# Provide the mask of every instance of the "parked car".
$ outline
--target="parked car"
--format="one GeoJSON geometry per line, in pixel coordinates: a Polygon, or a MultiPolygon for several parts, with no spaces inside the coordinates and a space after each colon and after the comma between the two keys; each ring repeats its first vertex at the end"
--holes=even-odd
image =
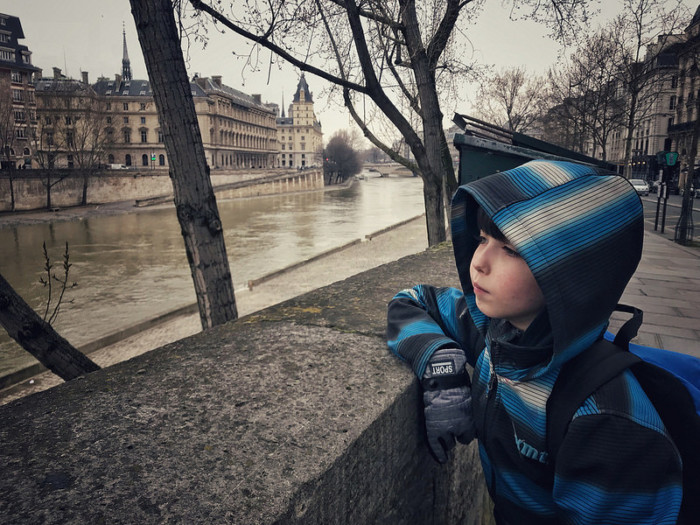
{"type": "Polygon", "coordinates": [[[629,183],[630,182],[638,194],[639,195],[648,196],[650,191],[649,186],[645,180],[641,179],[630,179],[629,183]]]}

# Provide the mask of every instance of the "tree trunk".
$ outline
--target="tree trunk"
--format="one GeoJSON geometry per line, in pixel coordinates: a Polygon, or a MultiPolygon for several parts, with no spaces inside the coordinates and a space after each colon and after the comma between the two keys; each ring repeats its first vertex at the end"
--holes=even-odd
{"type": "Polygon", "coordinates": [[[131,6],[155,101],[162,124],[164,142],[170,163],[170,175],[173,183],[175,204],[195,288],[202,325],[205,329],[238,318],[233,287],[220,218],[212,186],[183,57],[171,0],[130,0],[131,6]]]}
{"type": "Polygon", "coordinates": [[[81,202],[82,206],[86,206],[87,204],[87,194],[89,179],[89,172],[86,171],[83,176],[83,180],[82,195],[81,202]]]}
{"type": "Polygon", "coordinates": [[[51,190],[52,186],[50,173],[50,171],[48,176],[47,174],[47,181],[46,185],[47,195],[46,193],[47,210],[51,211],[50,210],[52,206],[51,199],[51,190]]]}
{"type": "Polygon", "coordinates": [[[627,128],[627,135],[625,143],[624,172],[624,176],[628,179],[632,178],[631,161],[631,154],[634,129],[635,129],[635,121],[637,106],[638,93],[634,92],[630,96],[630,110],[628,115],[627,128]]]}
{"type": "Polygon", "coordinates": [[[66,381],[99,369],[100,367],[79,351],[63,338],[46,322],[19,296],[7,281],[0,274],[0,323],[10,336],[14,340],[35,357],[40,363],[66,381]]]}
{"type": "Polygon", "coordinates": [[[9,178],[10,191],[11,205],[11,211],[15,212],[15,205],[16,207],[15,200],[14,187],[12,174],[9,178]]]}

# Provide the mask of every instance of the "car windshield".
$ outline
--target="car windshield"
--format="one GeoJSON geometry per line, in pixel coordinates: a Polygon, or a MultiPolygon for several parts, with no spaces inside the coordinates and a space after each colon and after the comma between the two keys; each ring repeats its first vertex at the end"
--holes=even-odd
{"type": "Polygon", "coordinates": [[[632,179],[631,178],[630,183],[634,185],[634,184],[639,185],[644,185],[645,183],[646,182],[640,179],[632,179]]]}

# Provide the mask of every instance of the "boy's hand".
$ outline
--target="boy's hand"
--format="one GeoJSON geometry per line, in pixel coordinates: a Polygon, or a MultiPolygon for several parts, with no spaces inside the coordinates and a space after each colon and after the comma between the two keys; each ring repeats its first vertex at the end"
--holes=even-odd
{"type": "Polygon", "coordinates": [[[447,452],[455,446],[455,439],[465,444],[470,442],[475,436],[471,402],[471,393],[469,377],[465,368],[466,358],[462,349],[449,348],[436,351],[430,359],[422,380],[425,419],[429,449],[434,458],[441,464],[447,461],[447,452]]]}

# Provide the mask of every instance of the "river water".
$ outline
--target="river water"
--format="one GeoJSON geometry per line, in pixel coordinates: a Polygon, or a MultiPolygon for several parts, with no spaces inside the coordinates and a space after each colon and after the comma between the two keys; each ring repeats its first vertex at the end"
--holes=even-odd
{"type": "MultiPolygon", "coordinates": [[[[182,237],[173,207],[155,209],[139,209],[127,214],[88,218],[83,220],[0,228],[0,272],[21,295],[42,315],[47,292],[38,279],[45,273],[41,242],[46,242],[50,257],[59,271],[66,240],[69,244],[71,266],[69,279],[79,284],[65,293],[71,303],[63,306],[55,326],[58,332],[77,346],[196,301],[182,237]]],[[[423,213],[422,183],[418,177],[373,177],[366,173],[366,178],[345,189],[244,199],[218,201],[235,290],[239,290],[252,280],[423,213]]],[[[0,375],[33,362],[33,358],[2,331],[0,335],[0,375]]]]}

